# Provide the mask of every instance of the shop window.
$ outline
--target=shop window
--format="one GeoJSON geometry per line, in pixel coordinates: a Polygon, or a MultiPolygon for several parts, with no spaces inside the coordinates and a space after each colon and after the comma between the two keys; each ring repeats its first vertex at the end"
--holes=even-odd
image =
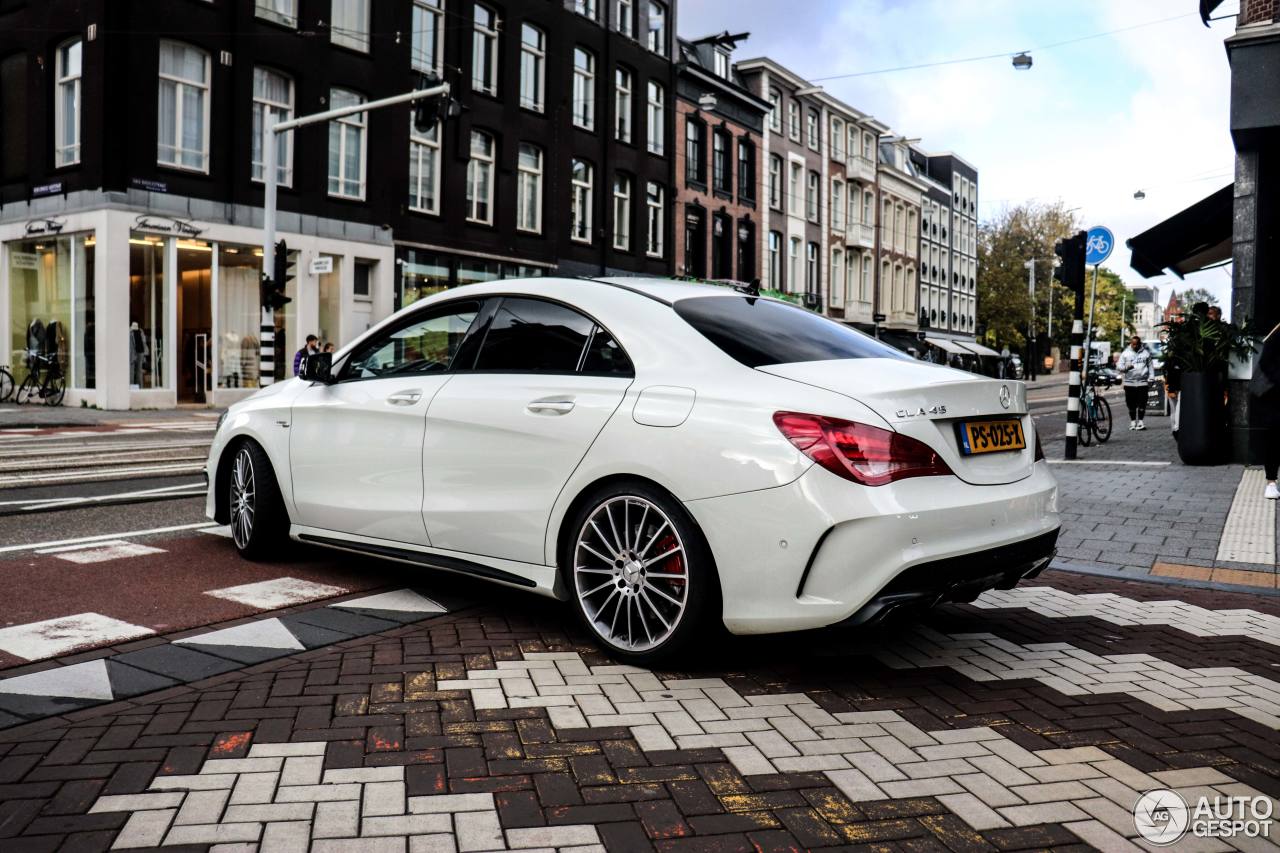
{"type": "Polygon", "coordinates": [[[480,259],[459,259],[457,281],[458,285],[463,285],[481,283],[497,280],[502,277],[502,266],[499,262],[480,259]]]}
{"type": "Polygon", "coordinates": [[[7,361],[18,383],[33,369],[60,371],[68,387],[95,388],[94,265],[95,238],[88,234],[7,243],[10,303],[10,341],[7,361]],[[40,361],[37,354],[53,361],[40,361]]]}
{"type": "MultiPolygon", "coordinates": [[[[341,257],[333,257],[332,272],[318,275],[318,294],[319,298],[318,327],[314,332],[320,339],[322,347],[327,344],[341,345],[342,341],[340,335],[341,303],[341,257]]],[[[358,279],[360,275],[358,263],[353,269],[354,277],[358,279]]]]}
{"type": "Polygon", "coordinates": [[[127,349],[130,389],[143,389],[168,388],[164,347],[166,339],[165,241],[160,238],[134,231],[130,236],[130,301],[127,349]]]}
{"type": "Polygon", "coordinates": [[[221,244],[218,250],[218,326],[217,344],[218,388],[259,388],[261,305],[260,301],[261,253],[252,247],[221,244]]]}
{"type": "Polygon", "coordinates": [[[356,260],[354,266],[353,294],[356,299],[372,299],[371,289],[374,269],[376,262],[365,260],[356,260]]]}
{"type": "Polygon", "coordinates": [[[408,248],[404,253],[401,266],[401,282],[398,307],[407,306],[423,298],[448,289],[451,285],[451,273],[448,257],[439,253],[408,248]]]}

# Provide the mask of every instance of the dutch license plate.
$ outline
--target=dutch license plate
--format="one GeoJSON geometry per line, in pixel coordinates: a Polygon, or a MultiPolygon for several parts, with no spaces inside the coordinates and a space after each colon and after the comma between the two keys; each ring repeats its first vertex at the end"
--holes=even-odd
{"type": "Polygon", "coordinates": [[[986,453],[1024,449],[1026,445],[1020,420],[1016,419],[964,422],[960,423],[958,431],[961,453],[966,456],[986,453]]]}

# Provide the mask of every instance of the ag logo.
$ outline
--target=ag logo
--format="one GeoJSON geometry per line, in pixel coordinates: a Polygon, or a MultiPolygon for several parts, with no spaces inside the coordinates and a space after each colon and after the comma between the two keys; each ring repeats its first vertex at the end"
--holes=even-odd
{"type": "Polygon", "coordinates": [[[1012,395],[1008,386],[1006,385],[1002,385],[998,394],[998,398],[1001,405],[1004,409],[1010,408],[1012,395]]]}
{"type": "Polygon", "coordinates": [[[1178,841],[1187,831],[1190,816],[1186,801],[1176,792],[1166,789],[1157,789],[1143,794],[1134,807],[1134,818],[1135,826],[1141,836],[1154,845],[1165,846],[1178,841]]]}

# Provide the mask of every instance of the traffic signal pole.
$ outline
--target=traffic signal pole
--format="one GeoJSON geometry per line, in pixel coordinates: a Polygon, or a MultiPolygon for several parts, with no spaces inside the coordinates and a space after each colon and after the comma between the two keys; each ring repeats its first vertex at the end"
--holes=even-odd
{"type": "MultiPolygon", "coordinates": [[[[264,278],[275,270],[276,218],[278,177],[277,144],[278,135],[300,127],[329,121],[346,116],[428,98],[449,96],[450,86],[446,81],[436,85],[365,103],[333,109],[272,124],[265,153],[265,170],[263,262],[264,278]]],[[[275,329],[273,309],[264,304],[261,308],[260,351],[260,385],[265,386],[274,383],[274,341],[275,329]]],[[[283,282],[276,283],[283,289],[283,282]]]]}
{"type": "Polygon", "coordinates": [[[1073,291],[1074,297],[1073,323],[1070,339],[1070,357],[1064,456],[1068,461],[1077,458],[1077,447],[1080,424],[1081,388],[1082,373],[1081,369],[1084,332],[1084,274],[1087,233],[1081,231],[1072,237],[1060,241],[1055,247],[1055,253],[1063,260],[1060,267],[1063,283],[1073,291]]]}

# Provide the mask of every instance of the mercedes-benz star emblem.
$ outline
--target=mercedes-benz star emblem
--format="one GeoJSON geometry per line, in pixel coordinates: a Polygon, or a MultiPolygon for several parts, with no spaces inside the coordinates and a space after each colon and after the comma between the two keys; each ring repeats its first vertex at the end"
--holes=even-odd
{"type": "Polygon", "coordinates": [[[1004,409],[1009,409],[1011,404],[1011,391],[1007,385],[1002,385],[998,395],[999,402],[1004,409]]]}

